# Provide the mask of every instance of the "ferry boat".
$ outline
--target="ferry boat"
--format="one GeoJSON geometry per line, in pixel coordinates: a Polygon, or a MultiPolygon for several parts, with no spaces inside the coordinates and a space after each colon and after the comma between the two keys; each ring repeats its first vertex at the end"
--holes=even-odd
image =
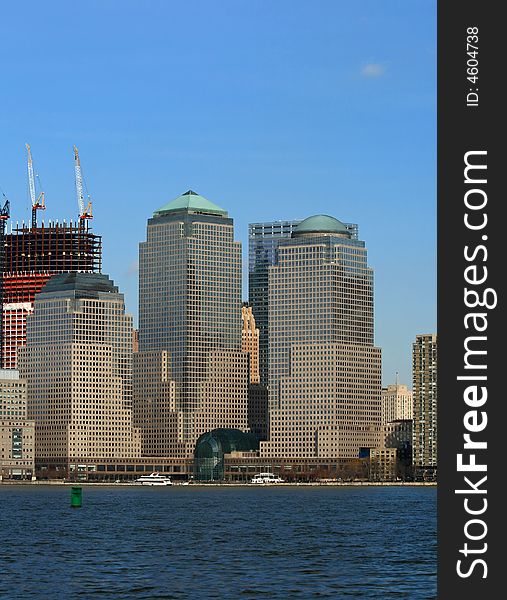
{"type": "Polygon", "coordinates": [[[284,480],[272,473],[266,472],[264,473],[260,473],[252,478],[251,483],[256,484],[274,484],[283,483],[284,480]]]}
{"type": "Polygon", "coordinates": [[[142,485],[153,486],[165,486],[172,485],[172,482],[169,476],[164,476],[157,472],[154,472],[149,475],[144,475],[137,479],[136,482],[142,485]]]}

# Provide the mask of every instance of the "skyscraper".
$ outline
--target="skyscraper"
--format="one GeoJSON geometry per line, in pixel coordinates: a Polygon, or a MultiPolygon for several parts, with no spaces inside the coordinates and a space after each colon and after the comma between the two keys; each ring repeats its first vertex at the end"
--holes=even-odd
{"type": "Polygon", "coordinates": [[[269,383],[270,441],[260,447],[265,454],[300,457],[320,456],[350,458],[358,457],[361,448],[377,447],[380,440],[380,379],[381,363],[380,350],[373,345],[373,273],[367,262],[367,253],[364,242],[357,240],[344,224],[331,216],[317,215],[304,220],[294,229],[291,238],[279,241],[275,265],[269,267],[269,383]]]}
{"type": "Polygon", "coordinates": [[[300,221],[280,221],[249,224],[249,302],[259,330],[259,364],[260,382],[267,387],[268,381],[268,270],[270,266],[275,264],[278,245],[281,240],[289,238],[293,230],[300,221]]]}
{"type": "MultiPolygon", "coordinates": [[[[260,384],[268,385],[268,357],[269,333],[268,328],[269,324],[268,305],[268,277],[269,267],[276,264],[278,247],[283,240],[290,238],[293,231],[302,220],[286,220],[255,223],[249,224],[249,302],[259,330],[259,358],[260,384]]],[[[345,228],[349,231],[352,239],[358,239],[358,225],[351,223],[344,223],[345,228]]]]}
{"type": "Polygon", "coordinates": [[[100,459],[136,457],[140,455],[140,441],[138,432],[132,426],[132,317],[125,314],[123,295],[106,275],[86,273],[70,273],[54,276],[36,297],[33,312],[27,319],[27,344],[19,349],[20,374],[28,381],[28,417],[36,421],[36,466],[73,476],[77,470],[100,459]]]}
{"type": "Polygon", "coordinates": [[[233,221],[223,209],[190,190],[157,210],[148,222],[146,242],[140,243],[139,298],[139,352],[167,351],[171,377],[175,383],[175,411],[180,413],[179,440],[187,444],[187,452],[192,454],[194,443],[207,425],[213,423],[214,427],[233,427],[247,429],[247,357],[241,349],[241,244],[234,240],[233,221]],[[245,385],[235,386],[230,380],[233,373],[245,378],[245,385]],[[217,422],[218,413],[221,421],[217,422]]]}
{"type": "Polygon", "coordinates": [[[413,362],[413,400],[414,404],[413,429],[413,464],[417,473],[422,474],[427,471],[431,474],[436,470],[437,462],[437,334],[422,334],[416,336],[412,354],[413,362]]]}

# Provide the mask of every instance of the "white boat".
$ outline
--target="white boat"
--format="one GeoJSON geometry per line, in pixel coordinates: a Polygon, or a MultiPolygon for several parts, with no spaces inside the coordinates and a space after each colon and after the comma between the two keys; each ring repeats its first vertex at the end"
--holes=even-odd
{"type": "Polygon", "coordinates": [[[172,482],[169,476],[164,476],[157,472],[154,472],[149,475],[144,475],[137,479],[136,482],[142,485],[153,486],[165,486],[172,485],[172,482]]]}
{"type": "Polygon", "coordinates": [[[272,473],[266,472],[264,473],[260,473],[252,478],[251,483],[258,484],[274,484],[283,483],[284,480],[272,473]]]}

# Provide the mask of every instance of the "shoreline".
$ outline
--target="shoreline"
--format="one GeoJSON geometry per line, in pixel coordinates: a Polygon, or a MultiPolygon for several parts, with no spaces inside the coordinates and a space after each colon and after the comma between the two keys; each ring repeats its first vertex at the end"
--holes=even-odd
{"type": "Polygon", "coordinates": [[[265,484],[256,484],[239,482],[223,483],[192,483],[187,485],[180,483],[174,483],[170,486],[147,486],[134,482],[122,482],[118,483],[110,482],[79,482],[61,481],[57,480],[53,481],[0,481],[0,489],[3,485],[8,486],[46,486],[106,487],[191,487],[221,487],[225,488],[240,487],[256,488],[287,487],[295,488],[300,487],[436,487],[438,482],[313,482],[291,483],[265,484]]]}

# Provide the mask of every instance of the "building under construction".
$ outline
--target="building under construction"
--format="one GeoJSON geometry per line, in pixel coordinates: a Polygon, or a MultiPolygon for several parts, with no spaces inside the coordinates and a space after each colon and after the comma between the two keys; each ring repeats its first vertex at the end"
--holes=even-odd
{"type": "Polygon", "coordinates": [[[17,347],[26,343],[26,316],[32,312],[35,296],[53,275],[68,272],[101,272],[102,248],[101,236],[91,233],[89,222],[92,218],[92,206],[90,200],[85,207],[83,178],[78,150],[74,145],[74,162],[76,189],[80,217],[75,221],[52,222],[37,224],[37,211],[45,209],[45,195],[43,191],[37,191],[30,145],[26,144],[27,156],[28,182],[32,207],[32,219],[30,225],[23,223],[6,232],[6,222],[10,215],[10,205],[8,199],[0,210],[0,325],[0,369],[17,368],[17,347]]]}
{"type": "Polygon", "coordinates": [[[88,222],[50,222],[46,225],[42,224],[34,228],[23,224],[12,229],[10,233],[5,233],[4,244],[3,302],[3,329],[2,342],[3,368],[16,368],[16,350],[19,345],[24,345],[26,340],[26,316],[32,311],[35,296],[53,275],[66,272],[101,272],[102,244],[101,236],[91,233],[88,222]]]}

